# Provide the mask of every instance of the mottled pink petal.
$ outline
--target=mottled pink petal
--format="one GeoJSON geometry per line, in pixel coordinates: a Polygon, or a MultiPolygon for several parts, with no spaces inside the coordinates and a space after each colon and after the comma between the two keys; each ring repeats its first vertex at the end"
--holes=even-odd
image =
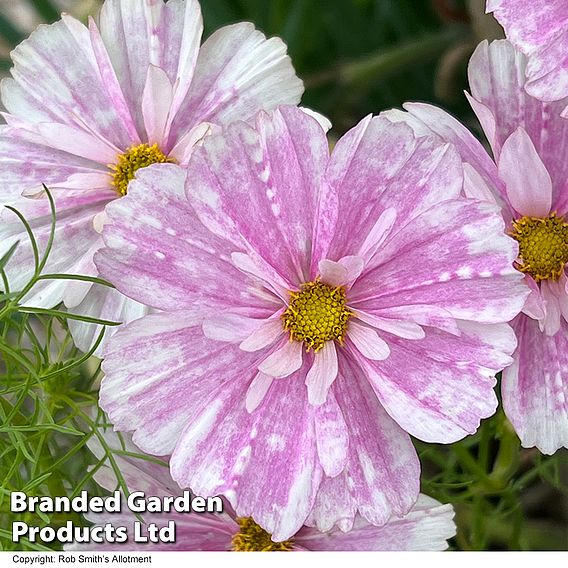
{"type": "Polygon", "coordinates": [[[419,474],[420,468],[417,456],[409,436],[391,419],[377,400],[358,366],[345,357],[341,357],[339,375],[331,389],[343,413],[349,435],[349,451],[346,469],[337,477],[324,479],[308,522],[323,531],[329,530],[338,522],[343,530],[349,530],[357,511],[371,524],[382,525],[393,515],[402,516],[408,512],[416,500],[419,490],[419,474]]]}
{"type": "Polygon", "coordinates": [[[521,0],[487,0],[487,11],[492,12],[504,28],[508,39],[530,57],[527,73],[528,82],[526,88],[531,95],[546,101],[557,100],[568,96],[568,58],[566,54],[568,47],[568,11],[564,0],[533,0],[529,3],[525,3],[521,0]]]}
{"type": "Polygon", "coordinates": [[[549,215],[552,203],[552,181],[530,138],[524,129],[520,127],[504,142],[498,163],[499,175],[505,183],[509,201],[515,210],[523,216],[536,217],[545,217],[549,215]]]}
{"type": "Polygon", "coordinates": [[[348,334],[349,340],[353,342],[359,353],[365,357],[374,360],[382,360],[388,357],[390,353],[388,345],[372,328],[356,323],[356,321],[350,321],[349,324],[348,334]]]}
{"type": "MultiPolygon", "coordinates": [[[[82,242],[86,249],[95,248],[101,245],[100,236],[93,228],[92,219],[94,212],[105,205],[106,200],[96,199],[96,195],[84,195],[80,197],[72,197],[58,200],[60,214],[55,230],[55,236],[51,253],[43,273],[79,274],[84,256],[77,254],[77,242],[82,242]]],[[[34,271],[34,259],[33,250],[24,226],[14,213],[4,208],[0,213],[0,256],[18,240],[20,243],[5,270],[12,290],[21,290],[30,280],[34,271]]],[[[22,198],[11,204],[23,214],[30,224],[39,247],[40,257],[44,253],[49,237],[52,221],[48,201],[43,199],[35,200],[22,198]]],[[[62,301],[68,281],[62,280],[46,280],[40,282],[32,288],[24,298],[23,305],[45,308],[50,308],[62,301]]]]}
{"type": "Polygon", "coordinates": [[[290,340],[286,342],[280,347],[265,359],[262,362],[258,367],[260,371],[275,378],[280,378],[287,377],[298,370],[302,365],[303,344],[299,342],[290,340]]]}
{"type": "Polygon", "coordinates": [[[204,314],[194,311],[176,312],[176,314],[156,313],[135,321],[121,329],[108,344],[104,354],[103,370],[105,374],[100,391],[100,403],[117,429],[124,431],[134,431],[133,441],[145,451],[158,455],[171,454],[182,431],[203,409],[209,406],[212,394],[217,389],[237,384],[243,389],[239,377],[250,381],[255,374],[257,358],[240,350],[237,345],[209,340],[202,334],[201,325],[204,314]],[[168,410],[164,414],[164,404],[168,410]]]}
{"type": "Polygon", "coordinates": [[[260,113],[257,119],[257,132],[243,123],[236,123],[228,127],[224,136],[209,136],[203,146],[195,151],[190,161],[192,175],[187,177],[186,191],[198,215],[208,228],[220,236],[230,239],[241,247],[246,243],[282,276],[297,286],[308,277],[314,220],[319,192],[319,185],[328,156],[328,147],[324,132],[317,122],[296,108],[284,107],[270,115],[260,113]],[[250,211],[255,211],[254,219],[250,217],[250,211]]]}
{"type": "Polygon", "coordinates": [[[563,320],[559,331],[553,337],[542,333],[537,322],[521,315],[513,324],[519,340],[519,347],[514,356],[515,363],[503,372],[502,387],[503,403],[506,415],[512,423],[521,440],[523,447],[536,447],[545,454],[551,454],[561,447],[568,447],[568,324],[563,320]]]}
{"type": "Polygon", "coordinates": [[[533,278],[527,275],[524,281],[531,291],[525,302],[522,312],[535,320],[543,320],[545,317],[545,306],[540,288],[533,278]]]}
{"type": "MultiPolygon", "coordinates": [[[[416,304],[406,306],[392,307],[376,310],[372,313],[377,318],[392,318],[396,320],[404,320],[413,322],[421,326],[427,326],[434,327],[455,335],[461,335],[455,319],[447,310],[436,306],[416,304]]],[[[405,337],[396,332],[396,328],[384,329],[401,337],[405,337]]],[[[420,339],[424,337],[424,332],[421,327],[421,335],[414,337],[406,337],[408,338],[420,339]]]]}
{"type": "Polygon", "coordinates": [[[458,197],[462,186],[462,167],[457,153],[451,146],[441,143],[432,137],[417,138],[411,128],[404,124],[394,124],[384,116],[366,118],[344,136],[335,147],[326,174],[327,181],[337,190],[340,205],[335,237],[328,256],[332,258],[338,258],[360,250],[381,214],[389,208],[395,208],[401,224],[407,222],[439,201],[458,197]]]}
{"type": "Polygon", "coordinates": [[[368,263],[380,248],[390,233],[396,220],[396,208],[390,208],[382,212],[365,239],[358,254],[368,263]]]}
{"type": "MultiPolygon", "coordinates": [[[[142,317],[148,313],[149,309],[143,305],[126,297],[115,289],[96,284],[92,286],[82,302],[69,311],[80,315],[119,322],[125,324],[142,317]]],[[[100,325],[74,320],[69,320],[68,325],[76,346],[84,352],[89,351],[97,339],[102,329],[100,325]]],[[[104,337],[94,354],[100,357],[105,347],[112,339],[118,328],[114,327],[107,327],[104,337]]]]}
{"type": "Polygon", "coordinates": [[[148,305],[161,309],[175,309],[188,308],[200,303],[208,305],[214,298],[218,306],[251,305],[258,305],[258,299],[249,292],[250,282],[244,274],[233,266],[229,257],[234,247],[210,234],[199,222],[184,196],[185,171],[175,165],[163,164],[140,170],[136,179],[130,183],[128,195],[111,203],[106,209],[109,223],[104,226],[103,236],[107,247],[96,255],[95,261],[103,277],[116,284],[120,291],[148,305]]]}
{"type": "Polygon", "coordinates": [[[372,314],[378,309],[417,304],[428,304],[442,308],[456,318],[490,323],[511,320],[521,309],[528,291],[522,282],[523,275],[513,268],[513,262],[517,256],[517,243],[505,234],[504,223],[495,205],[469,200],[452,200],[440,204],[421,214],[387,241],[381,251],[381,264],[361,277],[350,290],[350,303],[355,309],[372,314]],[[452,254],[440,254],[440,250],[451,250],[452,254]]]}
{"type": "Polygon", "coordinates": [[[305,366],[297,375],[281,381],[274,381],[261,407],[251,414],[247,412],[242,391],[250,383],[231,372],[231,381],[215,390],[215,397],[202,407],[201,413],[192,420],[178,442],[171,463],[172,477],[183,486],[189,486],[199,495],[226,494],[240,517],[251,516],[277,540],[287,539],[299,530],[313,505],[322,474],[317,458],[312,410],[305,396],[302,376],[306,371],[305,366]],[[284,421],[282,417],[295,417],[284,421]]]}
{"type": "Polygon", "coordinates": [[[375,362],[368,360],[362,362],[375,391],[384,407],[404,430],[424,441],[439,443],[451,443],[473,433],[478,428],[481,418],[492,416],[497,406],[497,399],[493,390],[495,383],[494,374],[512,362],[510,355],[516,347],[515,335],[507,324],[495,324],[489,325],[460,322],[461,337],[430,329],[423,340],[407,343],[395,338],[389,341],[390,355],[385,361],[375,362]]]}
{"type": "Polygon", "coordinates": [[[80,128],[85,123],[116,147],[127,147],[130,138],[101,81],[88,29],[70,16],[64,15],[62,20],[48,26],[40,26],[11,53],[14,64],[12,71],[13,78],[4,80],[2,84],[2,100],[7,111],[30,124],[57,123],[80,128]],[[46,105],[47,93],[50,99],[46,105]]]}
{"type": "Polygon", "coordinates": [[[182,134],[203,121],[226,125],[237,120],[250,120],[259,109],[270,110],[282,104],[298,104],[303,90],[303,84],[296,76],[284,43],[278,38],[268,39],[250,23],[241,23],[221,28],[209,37],[200,50],[192,83],[172,125],[171,138],[177,141],[182,134]]]}
{"type": "Polygon", "coordinates": [[[318,352],[314,354],[313,362],[306,376],[305,383],[307,387],[307,392],[309,403],[316,406],[323,404],[326,400],[328,393],[330,387],[336,379],[338,371],[338,356],[334,341],[326,341],[323,346],[318,352]]]}
{"type": "Polygon", "coordinates": [[[546,280],[542,280],[540,288],[545,308],[545,314],[543,319],[541,322],[542,331],[547,335],[551,336],[556,334],[560,330],[562,315],[558,292],[553,282],[546,280]]]}
{"type": "Polygon", "coordinates": [[[455,536],[456,526],[453,520],[454,512],[451,504],[443,505],[433,499],[421,494],[417,502],[409,513],[401,518],[392,517],[385,525],[377,527],[369,524],[358,516],[349,532],[344,532],[336,528],[324,533],[307,527],[302,528],[295,538],[295,543],[308,550],[337,551],[433,551],[447,550],[448,546],[447,540],[455,536]]]}
{"type": "Polygon", "coordinates": [[[342,411],[335,398],[333,392],[328,392],[327,397],[324,403],[316,407],[315,414],[315,433],[319,459],[324,471],[327,476],[332,477],[340,474],[346,465],[348,454],[349,435],[342,411]]]}
{"type": "Polygon", "coordinates": [[[568,152],[568,122],[559,115],[567,102],[544,103],[528,95],[524,89],[526,58],[507,41],[495,41],[491,43],[481,42],[472,57],[469,66],[469,80],[473,97],[470,101],[482,124],[493,148],[494,156],[498,160],[503,143],[520,126],[527,132],[553,181],[553,209],[558,209],[558,203],[564,192],[565,182],[568,176],[568,163],[564,158],[568,152]],[[483,120],[483,113],[490,115],[491,119],[483,120]],[[488,121],[493,123],[488,129],[488,121]]]}

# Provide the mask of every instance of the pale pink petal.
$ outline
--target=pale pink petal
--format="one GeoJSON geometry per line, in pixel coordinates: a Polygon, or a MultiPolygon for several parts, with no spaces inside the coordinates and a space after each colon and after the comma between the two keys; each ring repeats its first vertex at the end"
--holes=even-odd
{"type": "Polygon", "coordinates": [[[333,478],[324,479],[314,507],[307,522],[322,531],[329,531],[336,523],[344,530],[350,530],[357,511],[371,524],[382,525],[393,515],[402,516],[408,512],[417,499],[419,488],[420,465],[410,438],[388,415],[379,403],[371,390],[367,379],[357,365],[345,357],[341,357],[339,376],[331,388],[343,413],[349,435],[349,445],[348,460],[344,472],[333,478]]]}
{"type": "Polygon", "coordinates": [[[396,209],[390,208],[381,213],[378,219],[368,234],[359,251],[359,255],[368,263],[380,248],[390,233],[396,220],[396,209]]]}
{"type": "Polygon", "coordinates": [[[270,114],[260,113],[257,117],[257,131],[242,122],[233,123],[226,130],[224,136],[209,136],[201,147],[195,150],[190,162],[192,175],[187,177],[186,192],[199,217],[211,231],[234,242],[239,248],[250,247],[283,277],[297,287],[308,279],[315,214],[317,209],[320,183],[328,156],[328,146],[325,134],[315,120],[296,108],[282,107],[270,114]],[[250,215],[251,211],[255,212],[254,221],[250,215]]]}
{"type": "Polygon", "coordinates": [[[147,78],[143,93],[141,108],[148,142],[152,144],[156,143],[161,144],[163,140],[173,98],[173,87],[165,71],[159,67],[151,65],[148,68],[147,78]]]}
{"type": "Polygon", "coordinates": [[[493,415],[497,406],[497,399],[493,390],[496,382],[494,375],[512,362],[510,355],[516,347],[515,335],[507,324],[478,324],[470,322],[459,322],[461,336],[457,337],[430,328],[423,340],[409,343],[396,339],[389,341],[390,355],[386,360],[378,362],[361,359],[360,364],[364,365],[369,379],[383,406],[404,430],[421,440],[437,443],[451,443],[475,432],[481,419],[493,415]]]}
{"type": "Polygon", "coordinates": [[[301,342],[293,341],[286,341],[283,345],[262,361],[258,368],[262,372],[275,378],[281,378],[286,377],[297,371],[302,365],[302,361],[303,347],[301,342]]]}
{"type": "Polygon", "coordinates": [[[393,517],[385,524],[379,527],[370,524],[360,517],[356,517],[353,527],[349,532],[344,532],[336,528],[324,533],[304,526],[295,537],[295,543],[308,550],[329,551],[439,551],[448,549],[447,540],[455,536],[456,526],[453,520],[454,514],[453,507],[449,504],[443,505],[431,498],[421,494],[410,512],[402,518],[393,517]]]}
{"type": "Polygon", "coordinates": [[[330,120],[326,117],[320,113],[304,106],[298,107],[305,113],[315,119],[326,133],[332,128],[332,124],[330,120]]]}
{"type": "Polygon", "coordinates": [[[523,216],[544,217],[548,216],[551,210],[552,200],[552,181],[530,138],[524,129],[520,127],[504,142],[498,163],[499,175],[506,185],[507,194],[509,201],[515,210],[523,216]]]}
{"type": "Polygon", "coordinates": [[[205,313],[193,310],[178,312],[174,314],[162,313],[151,314],[122,328],[107,345],[104,355],[103,370],[105,374],[100,391],[100,404],[119,431],[134,431],[133,440],[144,451],[157,455],[171,455],[182,431],[204,408],[208,408],[215,390],[238,384],[242,394],[237,398],[244,403],[242,377],[249,381],[256,373],[257,357],[242,352],[237,345],[209,340],[202,334],[201,325],[205,313]],[[164,404],[169,409],[164,416],[164,404]]]}
{"type": "Polygon", "coordinates": [[[102,233],[107,247],[95,255],[95,261],[103,277],[116,284],[119,290],[138,301],[160,309],[181,309],[199,304],[208,305],[214,300],[218,309],[222,306],[259,306],[259,299],[250,291],[253,287],[249,279],[230,262],[230,255],[234,247],[211,234],[200,224],[184,195],[185,170],[171,164],[159,164],[139,171],[136,179],[129,184],[128,195],[111,203],[107,208],[108,221],[102,233]]]}
{"type": "Polygon", "coordinates": [[[528,4],[518,0],[487,0],[487,10],[492,12],[505,29],[508,39],[530,57],[527,73],[528,83],[526,88],[530,94],[544,100],[557,100],[568,96],[568,57],[566,53],[568,46],[568,14],[564,0],[533,0],[528,4]]]}
{"type": "Polygon", "coordinates": [[[332,391],[329,391],[326,400],[323,404],[316,407],[315,414],[315,434],[319,459],[325,473],[328,477],[333,477],[341,473],[346,465],[348,454],[349,435],[343,414],[332,391]]]}
{"type": "Polygon", "coordinates": [[[518,255],[518,244],[505,233],[504,221],[495,205],[471,200],[452,200],[441,203],[425,212],[402,228],[385,243],[381,252],[381,264],[358,279],[350,291],[349,303],[354,309],[373,314],[377,309],[419,304],[427,304],[444,309],[455,318],[491,323],[508,321],[519,313],[529,291],[523,283],[523,275],[512,266],[518,255]]]}
{"type": "Polygon", "coordinates": [[[81,129],[74,127],[56,123],[42,123],[37,126],[39,132],[47,145],[52,147],[69,153],[104,165],[116,162],[117,155],[121,153],[119,149],[81,129]]]}
{"type": "Polygon", "coordinates": [[[374,360],[382,360],[388,357],[390,353],[388,345],[372,328],[356,323],[356,321],[349,321],[348,337],[353,343],[359,352],[365,357],[374,360]]]}
{"type": "Polygon", "coordinates": [[[279,310],[274,316],[264,321],[240,343],[240,348],[245,351],[252,352],[260,350],[270,346],[279,337],[283,334],[283,323],[280,317],[283,311],[284,310],[279,310]]]}
{"type": "Polygon", "coordinates": [[[503,372],[502,393],[505,412],[520,438],[523,447],[536,447],[545,454],[551,454],[561,447],[568,447],[568,326],[564,320],[555,336],[549,336],[541,332],[537,322],[529,318],[521,316],[513,323],[519,342],[514,364],[503,372]]]}
{"type": "Polygon", "coordinates": [[[258,407],[263,401],[274,379],[274,377],[265,374],[261,372],[259,372],[250,384],[246,394],[245,404],[247,412],[251,413],[258,408],[258,407]]]}
{"type": "Polygon", "coordinates": [[[319,269],[319,273],[323,282],[332,286],[347,286],[357,279],[364,267],[365,263],[363,259],[359,256],[347,256],[342,258],[337,262],[326,259],[321,260],[318,265],[319,269]]]}
{"type": "Polygon", "coordinates": [[[477,199],[483,201],[487,201],[491,203],[498,203],[494,192],[477,170],[468,163],[463,163],[464,173],[464,195],[469,198],[477,199]]]}
{"type": "Polygon", "coordinates": [[[247,412],[242,391],[246,389],[251,379],[245,380],[240,374],[232,372],[230,382],[219,386],[205,405],[199,398],[200,413],[188,424],[175,449],[171,462],[172,477],[183,487],[190,487],[199,495],[226,495],[239,517],[251,516],[277,540],[287,539],[299,530],[312,508],[322,476],[322,470],[318,462],[313,420],[313,410],[305,396],[302,378],[306,371],[304,366],[298,374],[285,381],[274,381],[261,407],[251,414],[247,412]]]}
{"type": "MultiPolygon", "coordinates": [[[[93,186],[91,176],[106,176],[101,165],[77,156],[46,146],[41,142],[33,142],[27,139],[27,135],[24,131],[5,126],[0,126],[0,158],[2,165],[0,172],[0,203],[5,204],[15,200],[24,193],[35,194],[42,192],[44,182],[49,188],[62,186],[66,187],[66,180],[72,179],[70,189],[92,189],[99,186],[98,180],[93,186]]],[[[107,183],[109,199],[114,194],[107,183]]]]}
{"type": "Polygon", "coordinates": [[[205,138],[207,136],[213,133],[216,127],[210,123],[204,122],[199,124],[187,132],[176,144],[169,153],[170,156],[176,159],[179,164],[185,166],[188,162],[191,155],[196,146],[201,144],[205,138]]]}
{"type": "Polygon", "coordinates": [[[259,325],[259,320],[236,313],[227,312],[212,315],[206,318],[203,323],[203,332],[205,336],[211,339],[219,341],[225,341],[233,343],[238,343],[250,335],[259,325]]]}
{"type": "Polygon", "coordinates": [[[70,16],[64,14],[63,19],[49,26],[40,26],[11,53],[14,64],[12,71],[13,79],[6,79],[2,84],[2,100],[8,112],[30,124],[53,123],[79,128],[88,123],[92,130],[115,146],[122,148],[129,146],[130,137],[112,101],[102,83],[88,29],[70,16]]]}
{"type": "MultiPolygon", "coordinates": [[[[355,309],[354,313],[356,317],[365,323],[377,329],[390,333],[399,337],[412,340],[417,339],[421,339],[425,336],[425,332],[418,324],[408,321],[375,315],[375,313],[369,313],[359,309],[355,309]]],[[[379,310],[382,312],[385,310],[379,310]]]]}
{"type": "Polygon", "coordinates": [[[307,387],[308,397],[310,404],[317,406],[325,403],[328,393],[330,387],[336,379],[338,371],[338,357],[334,341],[326,341],[323,346],[318,352],[314,354],[313,363],[306,376],[305,383],[307,387]]]}
{"type": "Polygon", "coordinates": [[[522,312],[535,320],[542,320],[545,318],[546,310],[545,305],[539,286],[531,277],[527,275],[524,280],[531,291],[525,302],[522,312]]]}
{"type": "Polygon", "coordinates": [[[546,335],[554,335],[560,330],[562,315],[558,292],[554,283],[544,279],[541,283],[540,289],[545,308],[545,314],[543,319],[540,323],[542,329],[546,335]]]}
{"type": "Polygon", "coordinates": [[[458,154],[452,146],[442,143],[433,136],[418,138],[407,124],[394,124],[384,116],[373,118],[366,118],[344,136],[335,147],[326,174],[326,179],[338,193],[340,207],[335,235],[328,257],[337,258],[360,251],[381,214],[389,208],[394,208],[401,223],[407,223],[419,214],[440,201],[457,197],[462,189],[462,167],[458,154]]]}
{"type": "Polygon", "coordinates": [[[278,38],[268,39],[250,23],[240,23],[222,28],[209,37],[200,50],[192,83],[185,99],[179,108],[171,130],[171,138],[177,141],[187,131],[203,121],[226,125],[237,120],[250,120],[259,109],[270,110],[282,104],[298,104],[303,90],[303,84],[296,76],[284,43],[278,38]]]}
{"type": "Polygon", "coordinates": [[[250,250],[249,254],[237,252],[231,253],[231,260],[236,267],[243,272],[258,279],[278,297],[285,301],[289,296],[289,289],[294,287],[284,278],[269,264],[261,257],[250,250]]]}
{"type": "Polygon", "coordinates": [[[525,81],[526,58],[507,41],[495,41],[490,44],[482,42],[472,57],[469,68],[469,79],[473,96],[470,101],[482,124],[489,140],[492,145],[495,158],[499,159],[501,148],[507,138],[520,126],[527,132],[552,179],[553,185],[553,209],[558,211],[568,173],[568,163],[564,158],[568,151],[568,122],[560,116],[567,102],[544,103],[528,95],[524,89],[525,81]],[[484,115],[492,117],[485,121],[484,115]],[[487,122],[493,123],[489,128],[487,122]]]}
{"type": "MultiPolygon", "coordinates": [[[[177,107],[184,96],[192,80],[202,29],[202,22],[199,4],[194,0],[173,0],[169,2],[143,0],[108,0],[102,7],[99,20],[99,28],[103,42],[119,82],[123,94],[139,132],[145,132],[144,120],[140,105],[147,79],[147,72],[150,64],[163,69],[172,85],[177,85],[177,90],[172,101],[177,107]]],[[[164,151],[169,151],[170,147],[165,147],[164,151]]]]}

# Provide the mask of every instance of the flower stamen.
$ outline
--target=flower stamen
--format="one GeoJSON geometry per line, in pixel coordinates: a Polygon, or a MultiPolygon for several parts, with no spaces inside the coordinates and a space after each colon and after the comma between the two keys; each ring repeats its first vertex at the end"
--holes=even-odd
{"type": "Polygon", "coordinates": [[[137,171],[145,167],[158,163],[175,163],[175,160],[166,156],[160,149],[157,144],[149,145],[144,143],[130,148],[124,153],[119,155],[117,164],[108,166],[114,171],[112,175],[113,179],[112,184],[121,196],[126,196],[129,182],[134,178],[137,171]]]}
{"type": "Polygon", "coordinates": [[[519,261],[516,265],[517,269],[532,276],[536,282],[550,279],[554,280],[560,277],[568,260],[568,224],[554,213],[546,218],[524,217],[513,222],[513,229],[511,236],[519,242],[519,261]]]}
{"type": "Polygon", "coordinates": [[[232,538],[233,551],[288,551],[292,550],[293,544],[293,539],[280,542],[275,542],[271,539],[271,535],[263,529],[250,517],[236,519],[241,530],[232,538]]]}
{"type": "Polygon", "coordinates": [[[326,341],[336,340],[342,345],[344,338],[348,320],[352,313],[346,306],[346,296],[344,288],[340,286],[332,287],[317,280],[303,284],[299,292],[290,292],[291,300],[286,310],[282,316],[284,323],[284,329],[288,331],[292,340],[303,342],[308,352],[311,348],[316,352],[321,349],[326,341]]]}

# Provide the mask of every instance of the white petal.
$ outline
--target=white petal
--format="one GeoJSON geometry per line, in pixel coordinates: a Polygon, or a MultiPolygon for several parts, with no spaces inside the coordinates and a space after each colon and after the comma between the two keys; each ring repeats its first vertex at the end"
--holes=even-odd
{"type": "MultiPolygon", "coordinates": [[[[283,333],[283,323],[279,316],[272,317],[262,322],[260,326],[241,342],[240,347],[243,351],[254,352],[269,346],[283,333]]],[[[282,310],[279,310],[278,314],[282,314],[282,310]]]]}

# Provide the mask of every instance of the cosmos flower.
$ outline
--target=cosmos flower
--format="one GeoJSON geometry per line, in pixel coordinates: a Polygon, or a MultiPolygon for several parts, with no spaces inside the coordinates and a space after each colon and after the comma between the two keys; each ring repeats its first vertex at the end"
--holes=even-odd
{"type": "Polygon", "coordinates": [[[468,67],[472,94],[469,98],[491,146],[493,159],[467,129],[441,109],[421,104],[404,105],[409,113],[393,112],[388,115],[395,121],[402,120],[412,125],[418,133],[431,135],[434,131],[445,141],[453,142],[464,160],[465,194],[499,204],[508,232],[519,244],[519,255],[514,265],[525,277],[525,283],[530,292],[521,315],[513,321],[519,344],[514,356],[514,364],[503,371],[502,394],[504,409],[525,447],[537,446],[541,451],[548,454],[568,445],[568,280],[566,273],[568,258],[568,194],[567,177],[568,121],[560,116],[567,102],[544,103],[528,95],[524,89],[526,58],[507,41],[497,41],[490,44],[482,42],[474,54],[468,67]]]}
{"type": "MultiPolygon", "coordinates": [[[[511,43],[529,58],[525,68],[527,80],[525,87],[530,95],[547,102],[557,101],[568,97],[568,3],[564,0],[532,0],[528,2],[521,0],[487,0],[487,11],[493,13],[505,30],[507,37],[511,43]]],[[[568,108],[565,101],[562,114],[568,117],[568,108]]]]}
{"type": "MultiPolygon", "coordinates": [[[[147,523],[155,523],[158,527],[167,526],[169,521],[174,521],[176,528],[176,543],[137,543],[132,540],[133,524],[140,519],[123,504],[120,513],[91,513],[85,516],[94,525],[103,526],[108,523],[117,526],[126,526],[131,539],[126,543],[75,543],[64,548],[73,551],[127,550],[228,551],[252,551],[407,550],[444,550],[448,547],[447,540],[455,535],[454,513],[451,504],[443,505],[431,498],[421,494],[417,502],[407,516],[401,519],[393,518],[381,527],[371,525],[358,516],[351,531],[345,533],[337,529],[324,533],[305,525],[294,535],[285,541],[274,542],[270,535],[250,518],[238,518],[224,499],[224,513],[142,513],[142,520],[147,523]]],[[[162,465],[145,460],[128,436],[122,436],[120,440],[116,434],[101,428],[106,444],[113,449],[130,452],[129,458],[114,454],[115,466],[119,468],[130,493],[141,490],[146,496],[173,497],[181,495],[181,491],[169,474],[166,460],[162,465]]],[[[119,486],[113,469],[106,460],[103,466],[94,474],[94,478],[101,487],[113,493],[119,486]]],[[[87,444],[100,461],[105,460],[105,454],[100,443],[94,435],[87,444]]]]}
{"type": "MultiPolygon", "coordinates": [[[[51,221],[47,199],[18,199],[20,195],[38,196],[44,182],[55,195],[58,219],[55,243],[46,272],[97,275],[92,256],[102,243],[100,235],[107,205],[125,195],[135,172],[151,164],[169,162],[185,165],[195,145],[211,131],[237,119],[248,120],[258,109],[269,109],[281,103],[297,104],[303,90],[280,38],[267,39],[249,23],[233,24],[217,31],[200,47],[203,26],[199,2],[191,0],[105,0],[97,23],[91,18],[88,27],[67,15],[53,25],[43,25],[13,51],[12,77],[2,81],[1,92],[7,125],[0,126],[0,203],[14,202],[29,220],[41,247],[45,247],[51,221]]],[[[113,289],[84,282],[56,280],[37,285],[25,299],[28,305],[50,308],[61,301],[78,313],[114,321],[129,321],[146,313],[144,307],[123,297],[113,289]]],[[[12,213],[4,211],[0,228],[0,254],[18,239],[21,243],[7,271],[12,289],[19,289],[29,281],[33,267],[32,250],[22,225],[12,213]]],[[[78,322],[69,322],[78,347],[88,350],[99,331],[96,326],[78,322]]]]}
{"type": "Polygon", "coordinates": [[[163,311],[138,320],[118,332],[106,348],[100,402],[119,431],[134,431],[133,441],[149,454],[170,455],[173,479],[201,495],[226,494],[239,517],[251,517],[278,540],[288,540],[307,520],[326,532],[335,524],[349,531],[357,512],[369,523],[379,525],[407,513],[419,496],[419,465],[409,434],[432,442],[453,442],[475,431],[481,419],[495,412],[494,373],[509,364],[516,342],[507,321],[520,312],[526,293],[521,274],[511,266],[518,253],[515,241],[506,235],[496,206],[458,197],[462,187],[462,165],[455,150],[430,138],[417,139],[407,125],[393,125],[383,117],[368,117],[339,141],[330,157],[326,135],[316,121],[292,106],[275,111],[258,115],[255,128],[240,121],[208,139],[193,155],[186,173],[174,165],[156,165],[141,172],[125,198],[107,206],[109,221],[104,230],[106,247],[95,256],[101,274],[129,296],[163,311]]]}

